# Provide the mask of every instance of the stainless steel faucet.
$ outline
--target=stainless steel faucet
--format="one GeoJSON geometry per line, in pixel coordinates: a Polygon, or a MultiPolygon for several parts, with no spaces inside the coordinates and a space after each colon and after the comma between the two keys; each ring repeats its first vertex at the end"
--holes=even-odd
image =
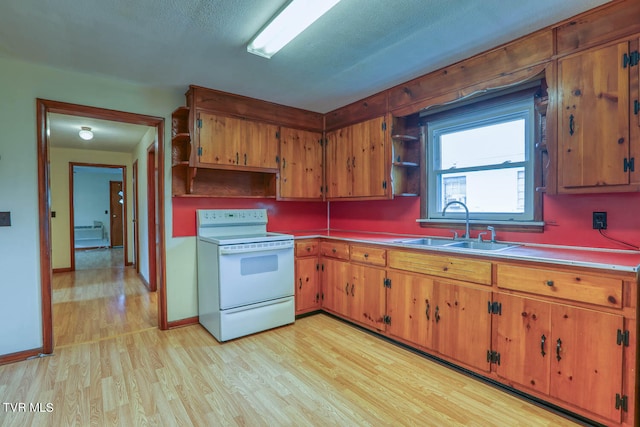
{"type": "Polygon", "coordinates": [[[462,237],[468,239],[470,238],[469,225],[469,211],[467,207],[464,202],[458,201],[452,201],[448,203],[447,203],[443,209],[442,212],[442,216],[444,216],[447,209],[447,208],[453,204],[458,204],[462,206],[465,210],[466,214],[465,225],[465,233],[462,237]]]}
{"type": "Polygon", "coordinates": [[[487,234],[489,232],[491,233],[491,237],[490,242],[495,243],[496,241],[496,237],[495,228],[492,226],[487,226],[487,231],[478,233],[478,234],[477,238],[478,242],[483,242],[483,236],[487,234]]]}

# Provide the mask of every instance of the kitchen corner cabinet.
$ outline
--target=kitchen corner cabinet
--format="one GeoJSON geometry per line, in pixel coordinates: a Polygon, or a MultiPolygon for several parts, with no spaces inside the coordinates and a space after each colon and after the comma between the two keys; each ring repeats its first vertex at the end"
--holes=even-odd
{"type": "Polygon", "coordinates": [[[354,251],[340,243],[328,242],[322,242],[320,246],[322,283],[324,294],[323,307],[329,311],[363,325],[381,331],[385,331],[385,292],[386,274],[385,269],[371,265],[379,265],[379,260],[385,258],[377,248],[352,247],[354,251]],[[361,254],[362,258],[349,262],[350,257],[345,258],[345,253],[361,254]],[[369,260],[369,252],[371,252],[371,260],[369,260]]]}
{"type": "Polygon", "coordinates": [[[195,166],[202,168],[229,168],[237,170],[276,172],[278,168],[278,126],[266,123],[245,119],[231,117],[199,111],[196,120],[196,147],[195,166]]]}
{"type": "Polygon", "coordinates": [[[631,53],[631,45],[637,46],[637,42],[624,42],[591,49],[558,60],[559,105],[558,110],[558,193],[569,193],[631,191],[630,185],[640,182],[634,173],[635,159],[640,143],[637,128],[630,131],[631,117],[637,114],[638,88],[638,77],[631,78],[631,73],[637,73],[638,65],[634,65],[633,58],[637,58],[637,51],[631,53]]]}
{"type": "Polygon", "coordinates": [[[296,279],[295,288],[295,305],[296,315],[303,314],[321,309],[321,293],[318,252],[318,240],[303,240],[295,242],[295,275],[296,279]]]}
{"type": "Polygon", "coordinates": [[[327,145],[326,152],[326,172],[327,198],[331,199],[348,198],[358,198],[381,199],[390,198],[392,194],[389,173],[389,159],[390,155],[387,126],[385,116],[376,118],[328,132],[326,136],[327,145]]]}
{"type": "Polygon", "coordinates": [[[281,126],[280,130],[279,199],[310,199],[323,200],[323,163],[322,159],[323,153],[322,136],[321,132],[313,132],[289,128],[281,126]]]}

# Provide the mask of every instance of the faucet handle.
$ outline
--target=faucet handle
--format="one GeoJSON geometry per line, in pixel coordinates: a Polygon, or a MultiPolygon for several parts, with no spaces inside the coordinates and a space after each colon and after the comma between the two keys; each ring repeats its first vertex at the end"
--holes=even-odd
{"type": "Polygon", "coordinates": [[[458,237],[458,232],[455,230],[448,230],[454,234],[453,239],[454,240],[458,239],[459,235],[458,237]]]}
{"type": "Polygon", "coordinates": [[[487,234],[489,232],[479,232],[477,238],[478,242],[483,242],[483,238],[482,236],[487,234]]]}

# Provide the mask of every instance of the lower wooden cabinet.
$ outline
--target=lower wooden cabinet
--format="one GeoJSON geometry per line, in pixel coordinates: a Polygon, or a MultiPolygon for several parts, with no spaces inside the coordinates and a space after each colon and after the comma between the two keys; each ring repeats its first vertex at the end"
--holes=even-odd
{"type": "Polygon", "coordinates": [[[381,331],[385,330],[385,280],[386,274],[384,269],[356,264],[352,265],[348,262],[330,258],[322,258],[321,266],[324,295],[323,307],[329,311],[381,331]]]}
{"type": "Polygon", "coordinates": [[[295,262],[296,277],[295,290],[295,304],[296,314],[302,314],[320,309],[321,305],[321,290],[319,276],[319,263],[317,257],[309,257],[305,258],[298,258],[295,262]]]}
{"type": "Polygon", "coordinates": [[[617,423],[621,421],[620,401],[623,395],[623,342],[618,342],[619,333],[623,335],[623,316],[522,297],[498,293],[496,300],[501,306],[501,315],[496,317],[497,338],[494,350],[500,354],[500,363],[496,369],[498,375],[508,381],[545,394],[589,411],[617,423]]]}

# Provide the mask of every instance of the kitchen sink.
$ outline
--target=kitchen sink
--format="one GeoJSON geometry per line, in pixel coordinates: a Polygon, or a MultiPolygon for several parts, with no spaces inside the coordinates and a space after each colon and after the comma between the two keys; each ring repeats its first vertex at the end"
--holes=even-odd
{"type": "Polygon", "coordinates": [[[427,238],[413,238],[411,239],[397,240],[396,243],[419,246],[434,247],[444,247],[453,249],[487,251],[499,251],[519,246],[514,244],[491,242],[482,242],[471,240],[462,240],[464,241],[447,239],[427,238]]]}
{"type": "Polygon", "coordinates": [[[445,239],[423,238],[413,238],[411,239],[399,240],[395,242],[409,245],[428,246],[447,246],[456,242],[450,239],[445,239]]]}
{"type": "Polygon", "coordinates": [[[453,248],[468,249],[472,250],[495,251],[503,250],[518,246],[513,244],[492,242],[466,241],[458,241],[446,246],[453,248]]]}

